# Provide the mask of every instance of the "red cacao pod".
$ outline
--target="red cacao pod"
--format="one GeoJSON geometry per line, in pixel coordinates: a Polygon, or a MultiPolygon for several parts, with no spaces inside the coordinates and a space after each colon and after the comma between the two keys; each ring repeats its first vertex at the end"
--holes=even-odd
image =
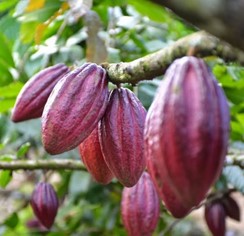
{"type": "Polygon", "coordinates": [[[167,71],[164,79],[150,108],[146,119],[145,130],[145,149],[151,149],[147,152],[147,161],[154,163],[149,170],[150,174],[156,178],[155,173],[160,173],[160,178],[170,186],[183,206],[188,209],[199,204],[204,198],[210,187],[218,177],[222,169],[226,152],[227,152],[229,129],[229,112],[226,98],[223,91],[218,85],[212,74],[205,64],[203,60],[193,57],[184,57],[174,61],[167,71]]]}
{"type": "Polygon", "coordinates": [[[15,105],[13,109],[11,120],[15,122],[18,122],[22,121],[41,117],[45,104],[54,87],[59,80],[70,70],[65,64],[58,64],[53,66],[46,68],[42,70],[33,76],[23,87],[17,97],[15,105]]]}
{"type": "Polygon", "coordinates": [[[237,200],[235,200],[230,196],[228,195],[224,197],[222,201],[223,205],[225,209],[226,215],[231,218],[237,221],[240,221],[241,219],[240,209],[236,201],[237,200]]]}
{"type": "Polygon", "coordinates": [[[48,183],[42,182],[37,184],[32,194],[30,202],[32,208],[35,215],[38,219],[42,225],[49,229],[53,225],[55,218],[56,217],[59,205],[57,196],[55,191],[52,186],[48,183]]]}
{"type": "Polygon", "coordinates": [[[102,184],[107,184],[112,180],[113,176],[112,172],[109,169],[105,161],[102,153],[98,135],[98,127],[96,127],[92,132],[79,146],[80,155],[83,162],[89,172],[93,177],[96,181],[102,184]]]}
{"type": "Polygon", "coordinates": [[[104,114],[107,105],[109,92],[107,87],[108,83],[106,76],[106,72],[102,67],[92,63],[87,63],[82,66],[69,73],[56,84],[44,108],[42,119],[42,139],[44,147],[49,154],[58,154],[72,149],[76,147],[88,137],[98,124],[98,122],[104,114]]]}
{"type": "Polygon", "coordinates": [[[212,202],[206,205],[205,208],[205,219],[209,229],[213,235],[214,236],[224,236],[225,234],[226,227],[226,223],[225,221],[226,215],[224,207],[222,203],[218,201],[214,202],[212,202]]]}
{"type": "Polygon", "coordinates": [[[109,168],[118,180],[126,187],[130,187],[136,184],[140,177],[144,169],[146,164],[143,152],[143,133],[146,111],[137,97],[130,90],[123,88],[115,89],[111,92],[108,106],[105,114],[100,123],[99,135],[102,151],[106,162],[109,168]]]}
{"type": "Polygon", "coordinates": [[[160,208],[159,203],[159,199],[156,190],[149,174],[144,172],[136,185],[130,188],[124,187],[122,194],[121,209],[123,223],[127,231],[129,236],[151,236],[156,227],[159,217],[160,208]]]}
{"type": "MultiPolygon", "coordinates": [[[[162,199],[165,206],[172,215],[176,218],[181,218],[185,217],[190,211],[192,209],[188,207],[188,208],[184,206],[178,198],[176,194],[172,191],[172,189],[169,184],[165,181],[162,180],[165,179],[160,176],[162,172],[156,172],[159,170],[151,165],[154,165],[153,161],[149,161],[147,166],[149,170],[154,170],[154,174],[152,178],[155,184],[155,186],[161,199],[162,199]]],[[[148,149],[144,151],[150,151],[150,149],[148,149]]],[[[145,155],[148,156],[148,154],[145,155]]]]}

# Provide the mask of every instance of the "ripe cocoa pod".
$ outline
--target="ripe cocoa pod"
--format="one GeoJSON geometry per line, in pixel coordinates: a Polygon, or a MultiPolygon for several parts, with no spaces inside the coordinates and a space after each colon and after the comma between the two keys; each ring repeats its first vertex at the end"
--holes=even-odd
{"type": "Polygon", "coordinates": [[[147,161],[154,163],[149,171],[153,179],[160,178],[170,186],[183,206],[188,209],[198,205],[204,198],[211,186],[219,176],[223,166],[228,144],[229,128],[229,111],[226,98],[223,91],[218,85],[212,74],[205,64],[203,60],[193,57],[184,57],[174,61],[167,71],[164,79],[150,108],[146,119],[145,130],[145,149],[151,149],[147,152],[147,161]],[[155,173],[160,173],[160,176],[155,176],[155,173]]]}
{"type": "Polygon", "coordinates": [[[125,227],[127,231],[129,236],[151,236],[156,227],[159,219],[159,214],[160,210],[159,199],[156,190],[149,174],[144,172],[136,185],[130,188],[124,187],[122,194],[121,208],[122,220],[125,227]]]}
{"type": "Polygon", "coordinates": [[[225,220],[226,216],[225,210],[223,204],[219,201],[215,201],[217,202],[212,202],[206,205],[205,208],[205,219],[209,229],[213,235],[214,236],[224,236],[225,234],[226,228],[226,224],[225,220]]]}
{"type": "Polygon", "coordinates": [[[56,84],[70,69],[64,64],[58,64],[53,66],[46,68],[42,70],[33,76],[23,87],[17,97],[15,105],[13,109],[11,120],[15,122],[18,122],[35,118],[41,117],[43,110],[45,104],[51,92],[56,84]]]}
{"type": "MultiPolygon", "coordinates": [[[[161,176],[162,172],[156,172],[159,170],[152,165],[156,164],[151,161],[150,161],[147,166],[148,170],[152,170],[154,171],[154,175],[152,177],[154,183],[156,183],[155,186],[159,195],[163,202],[167,210],[171,213],[173,217],[178,218],[182,218],[184,217],[190,212],[191,208],[189,208],[185,207],[177,197],[177,195],[173,192],[171,187],[170,186],[167,182],[163,180],[165,179],[161,176]]],[[[145,151],[150,151],[150,149],[146,149],[145,151]]],[[[148,154],[145,155],[148,156],[148,154]]]]}
{"type": "Polygon", "coordinates": [[[48,183],[42,182],[37,184],[32,194],[30,202],[32,208],[35,215],[38,219],[42,225],[49,229],[50,229],[54,222],[55,218],[56,217],[59,205],[57,196],[55,191],[52,186],[48,183]]]}
{"type": "Polygon", "coordinates": [[[106,72],[102,67],[92,63],[87,63],[82,66],[69,73],[56,84],[44,108],[42,119],[42,139],[44,147],[49,154],[58,154],[72,149],[76,147],[88,137],[98,124],[98,122],[104,114],[107,105],[109,92],[108,91],[108,82],[106,76],[106,72]]]}
{"type": "Polygon", "coordinates": [[[98,135],[98,127],[96,127],[92,132],[79,146],[79,148],[81,159],[89,172],[93,177],[96,181],[102,184],[107,184],[112,180],[113,176],[112,172],[109,169],[105,161],[102,153],[98,135]]]}
{"type": "Polygon", "coordinates": [[[137,97],[130,90],[123,88],[115,89],[111,92],[108,106],[105,114],[100,123],[99,135],[102,151],[106,162],[109,168],[118,180],[126,187],[130,187],[136,184],[140,177],[144,169],[146,164],[143,152],[143,131],[146,111],[137,97]]]}
{"type": "Polygon", "coordinates": [[[224,197],[222,201],[223,203],[223,205],[225,209],[226,215],[231,218],[237,221],[238,221],[242,220],[239,218],[241,218],[240,209],[236,201],[237,200],[235,200],[230,196],[228,195],[224,197]]]}

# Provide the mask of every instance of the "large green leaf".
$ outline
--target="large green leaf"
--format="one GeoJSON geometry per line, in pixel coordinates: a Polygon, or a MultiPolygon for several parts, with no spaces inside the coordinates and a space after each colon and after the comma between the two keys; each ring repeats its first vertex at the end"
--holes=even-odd
{"type": "Polygon", "coordinates": [[[141,14],[147,16],[152,20],[158,22],[165,22],[165,18],[169,17],[168,16],[164,8],[158,5],[146,0],[136,1],[138,0],[128,0],[128,3],[135,7],[136,10],[141,14]]]}
{"type": "MultiPolygon", "coordinates": [[[[5,112],[12,108],[15,102],[17,96],[19,92],[23,85],[23,84],[18,82],[14,82],[6,86],[2,87],[0,87],[0,113],[5,112]]],[[[0,78],[1,80],[1,76],[0,78]]]]}
{"type": "Polygon", "coordinates": [[[3,86],[5,86],[9,84],[13,81],[13,79],[12,75],[9,70],[6,66],[6,65],[1,63],[1,59],[0,62],[0,87],[3,86]]]}
{"type": "Polygon", "coordinates": [[[7,38],[8,42],[8,43],[16,41],[17,38],[18,40],[19,34],[20,24],[17,20],[17,19],[9,15],[3,16],[5,17],[0,18],[0,32],[7,38]]]}
{"type": "Polygon", "coordinates": [[[10,9],[15,6],[15,4],[19,1],[17,0],[1,0],[0,5],[0,13],[1,11],[5,11],[9,9],[10,9]]]}
{"type": "Polygon", "coordinates": [[[4,35],[0,33],[0,49],[1,47],[0,54],[0,60],[1,64],[8,66],[14,67],[15,65],[12,55],[12,53],[10,45],[7,39],[4,35]]]}

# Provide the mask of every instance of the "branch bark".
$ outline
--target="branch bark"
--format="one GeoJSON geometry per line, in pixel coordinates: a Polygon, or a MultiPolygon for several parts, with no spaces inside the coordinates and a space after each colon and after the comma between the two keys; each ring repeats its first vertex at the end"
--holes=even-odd
{"type": "Polygon", "coordinates": [[[238,62],[242,65],[244,65],[244,53],[232,47],[228,44],[221,41],[217,38],[206,33],[201,31],[180,39],[172,44],[156,52],[135,60],[131,62],[126,62],[106,64],[102,65],[107,71],[110,81],[116,84],[123,83],[128,83],[135,84],[143,80],[150,80],[158,76],[162,75],[170,64],[177,58],[182,57],[186,55],[191,51],[191,55],[199,57],[213,56],[217,56],[223,59],[227,62],[238,62]]]}
{"type": "Polygon", "coordinates": [[[16,160],[8,162],[5,162],[1,161],[0,164],[0,170],[35,170],[39,169],[46,170],[85,170],[86,172],[86,169],[80,160],[75,160],[54,159],[51,159],[53,160],[48,159],[50,160],[16,160]]]}
{"type": "MultiPolygon", "coordinates": [[[[82,163],[82,162],[78,160],[58,159],[51,159],[47,160],[16,160],[8,162],[0,161],[0,170],[9,170],[13,171],[18,170],[41,170],[39,169],[46,170],[78,170],[87,171],[85,167],[82,163]]],[[[226,165],[236,165],[243,169],[244,169],[244,154],[240,152],[238,152],[231,150],[227,156],[226,161],[226,165]]]]}
{"type": "Polygon", "coordinates": [[[228,42],[234,46],[239,48],[244,51],[244,23],[243,25],[244,19],[244,0],[188,0],[184,1],[180,0],[153,0],[151,1],[158,4],[170,9],[179,16],[196,26],[228,42]]]}

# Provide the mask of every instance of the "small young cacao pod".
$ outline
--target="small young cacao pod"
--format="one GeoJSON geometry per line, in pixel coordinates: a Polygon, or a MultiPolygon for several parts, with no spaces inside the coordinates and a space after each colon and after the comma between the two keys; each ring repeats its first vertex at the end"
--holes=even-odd
{"type": "Polygon", "coordinates": [[[54,87],[59,80],[70,70],[65,64],[60,64],[55,65],[42,70],[33,76],[23,87],[17,97],[15,105],[12,112],[12,118],[11,116],[12,121],[17,122],[41,117],[45,104],[54,87]]]}
{"type": "Polygon", "coordinates": [[[98,135],[98,127],[96,127],[92,132],[79,146],[79,148],[81,159],[89,172],[97,182],[103,184],[107,184],[112,180],[113,176],[112,172],[109,169],[105,161],[102,153],[98,135]]]}
{"type": "Polygon", "coordinates": [[[220,201],[217,201],[209,203],[205,206],[205,219],[209,229],[213,235],[214,236],[225,236],[226,226],[226,221],[225,223],[226,217],[226,215],[225,210],[223,205],[220,201]]]}
{"type": "Polygon", "coordinates": [[[240,221],[241,219],[240,208],[236,201],[237,200],[235,200],[230,196],[228,195],[224,197],[222,201],[223,203],[223,205],[225,209],[226,215],[231,218],[237,221],[240,221]]]}
{"type": "Polygon", "coordinates": [[[146,163],[143,152],[143,133],[146,111],[139,100],[132,91],[124,88],[119,88],[112,91],[109,99],[109,103],[104,116],[99,124],[99,135],[102,151],[106,162],[109,168],[118,180],[126,187],[130,187],[136,184],[140,177],[145,167],[146,163]]]}
{"type": "Polygon", "coordinates": [[[122,194],[121,207],[122,220],[125,227],[127,231],[129,236],[151,236],[156,227],[159,219],[159,214],[160,210],[159,199],[156,190],[149,174],[144,172],[136,185],[130,188],[124,187],[122,194]]]}
{"type": "Polygon", "coordinates": [[[92,63],[87,63],[70,72],[57,83],[48,99],[43,111],[42,120],[42,139],[45,150],[51,154],[58,154],[72,149],[76,147],[88,137],[98,124],[98,122],[104,114],[107,105],[109,92],[108,91],[108,81],[106,77],[106,72],[102,67],[92,63]]]}
{"type": "Polygon", "coordinates": [[[52,186],[48,183],[42,182],[37,184],[32,194],[30,202],[32,208],[35,215],[38,219],[42,225],[49,229],[50,229],[54,222],[55,218],[56,217],[59,205],[58,199],[55,191],[52,186]]]}
{"type": "Polygon", "coordinates": [[[148,162],[155,162],[149,170],[149,172],[154,178],[162,178],[172,189],[183,206],[188,209],[198,205],[204,198],[211,186],[219,176],[223,166],[228,144],[229,128],[229,111],[226,98],[223,91],[202,59],[188,56],[174,61],[167,71],[164,79],[152,104],[147,115],[145,127],[145,149],[150,149],[150,152],[146,150],[148,162]],[[155,176],[156,171],[161,176],[155,176]]]}

